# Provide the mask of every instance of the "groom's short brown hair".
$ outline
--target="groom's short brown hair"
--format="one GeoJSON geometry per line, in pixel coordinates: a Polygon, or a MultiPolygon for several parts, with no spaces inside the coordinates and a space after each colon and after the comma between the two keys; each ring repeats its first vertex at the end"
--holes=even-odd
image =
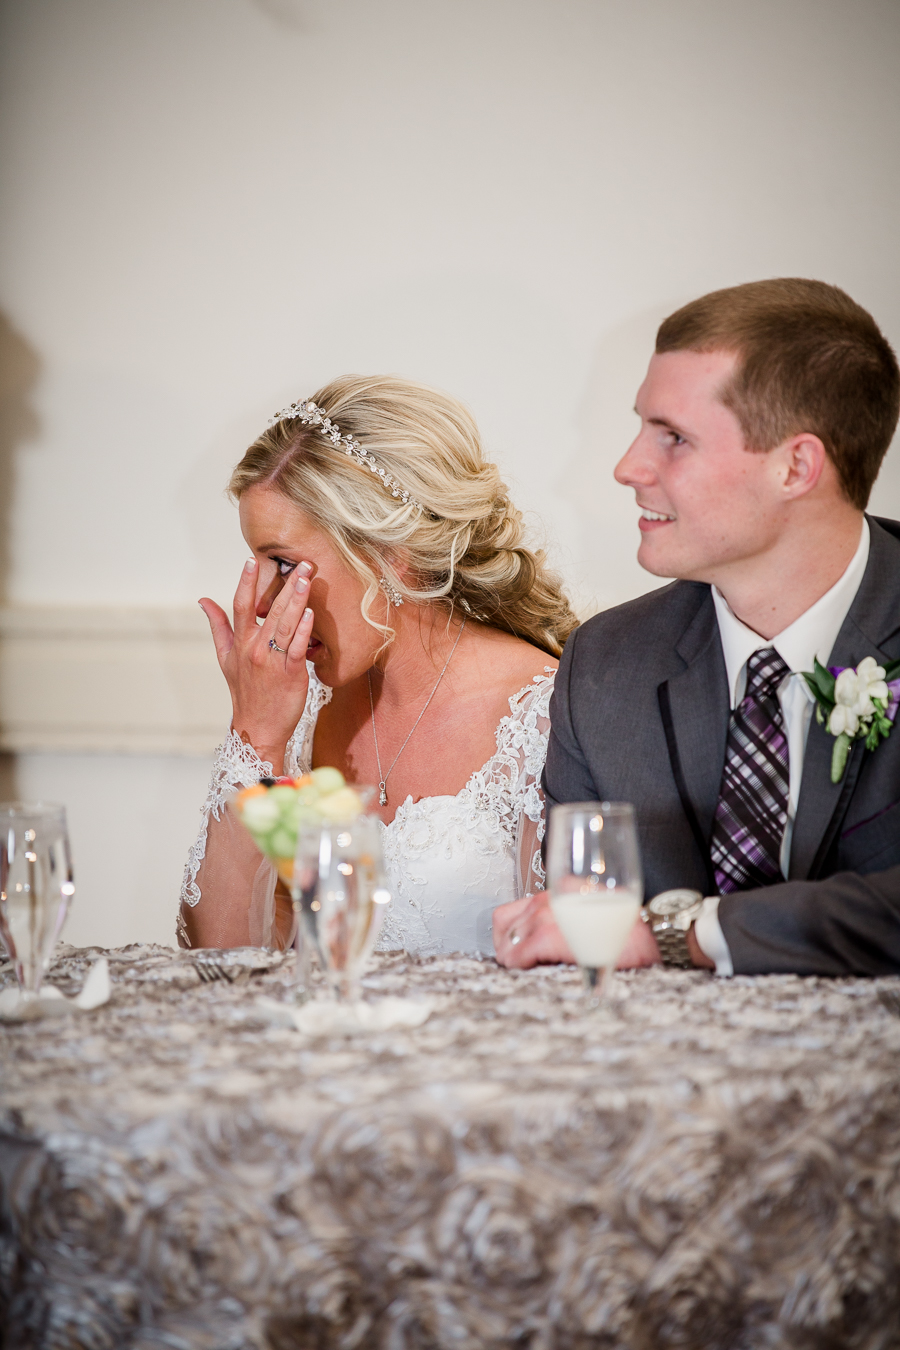
{"type": "Polygon", "coordinates": [[[724,350],[738,355],[737,370],[720,393],[723,403],[737,415],[748,449],[762,452],[803,431],[818,435],[835,466],[845,495],[857,508],[864,509],[900,414],[900,370],[893,350],[869,313],[839,288],[814,280],[783,278],[750,283],[713,292],[682,307],[663,322],[657,334],[656,352],[724,350]]]}

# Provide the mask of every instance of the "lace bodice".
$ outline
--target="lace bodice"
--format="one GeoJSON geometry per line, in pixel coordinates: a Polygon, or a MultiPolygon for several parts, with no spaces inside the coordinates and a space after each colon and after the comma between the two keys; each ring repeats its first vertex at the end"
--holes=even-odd
{"type": "MultiPolygon", "coordinates": [[[[495,752],[455,796],[407,797],[383,832],[383,848],[393,896],[378,943],[382,949],[402,948],[421,956],[455,951],[492,955],[491,916],[496,905],[543,888],[540,847],[544,831],[543,801],[540,786],[549,730],[549,704],[555,673],[549,667],[509,699],[510,711],[497,726],[495,752]]],[[[187,861],[181,902],[193,907],[201,898],[196,876],[205,853],[209,814],[218,820],[227,794],[273,771],[231,732],[217,755],[199,837],[187,861]]],[[[320,710],[330,699],[332,691],[321,683],[311,666],[307,705],[288,746],[286,773],[298,774],[310,771],[315,727],[320,710]]],[[[271,941],[271,930],[256,934],[257,939],[271,941]]]]}

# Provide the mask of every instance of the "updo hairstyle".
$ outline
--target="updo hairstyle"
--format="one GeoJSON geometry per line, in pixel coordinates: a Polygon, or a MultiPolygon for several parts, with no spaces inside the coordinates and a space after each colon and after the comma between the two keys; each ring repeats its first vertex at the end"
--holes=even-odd
{"type": "Polygon", "coordinates": [[[422,508],[396,500],[378,477],[330,442],[321,430],[292,416],[275,423],[252,444],[232,474],[228,491],[237,499],[254,484],[275,487],[326,533],[366,588],[361,606],[364,619],[390,642],[395,631],[370,614],[383,577],[409,602],[440,603],[531,643],[555,657],[578,622],[556,576],[546,568],[545,554],[525,546],[523,518],[510,500],[496,466],[485,459],[475,421],[459,401],[425,386],[391,376],[344,376],[321,388],[311,399],[346,434],[353,436],[422,508]],[[391,563],[402,560],[408,567],[402,579],[391,563]]]}

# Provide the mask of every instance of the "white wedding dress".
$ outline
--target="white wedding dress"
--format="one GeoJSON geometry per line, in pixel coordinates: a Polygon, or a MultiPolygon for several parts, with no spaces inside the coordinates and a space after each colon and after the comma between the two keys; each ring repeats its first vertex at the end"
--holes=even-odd
{"type": "MultiPolygon", "coordinates": [[[[407,797],[383,832],[383,850],[392,893],[378,944],[382,950],[402,948],[421,957],[456,952],[492,956],[491,915],[497,905],[544,888],[540,849],[545,827],[540,779],[546,754],[554,671],[549,667],[509,699],[510,712],[498,723],[495,752],[455,796],[407,797]]],[[[217,754],[200,832],[187,861],[182,889],[182,907],[203,903],[198,879],[205,853],[209,817],[220,820],[227,795],[272,773],[272,765],[263,762],[232,731],[217,754]]],[[[306,708],[288,746],[286,772],[295,776],[310,770],[314,731],[319,711],[331,698],[331,689],[321,683],[310,665],[310,685],[306,708]]],[[[253,944],[274,945],[274,870],[264,862],[255,886],[250,915],[250,934],[253,944]]],[[[179,916],[179,939],[189,946],[182,920],[179,916]]]]}

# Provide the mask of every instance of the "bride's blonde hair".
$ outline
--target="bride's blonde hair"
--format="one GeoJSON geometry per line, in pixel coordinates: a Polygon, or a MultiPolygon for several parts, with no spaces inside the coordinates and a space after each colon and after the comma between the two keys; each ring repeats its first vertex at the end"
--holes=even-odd
{"type": "Polygon", "coordinates": [[[251,445],[232,474],[228,491],[237,498],[252,485],[274,486],[326,533],[366,588],[361,607],[364,618],[390,641],[394,631],[369,613],[383,579],[408,601],[443,603],[497,629],[505,630],[557,657],[577,621],[557,577],[547,569],[544,552],[526,547],[522,514],[513,506],[495,465],[486,460],[474,419],[457,400],[425,386],[392,376],[344,376],[319,389],[310,399],[346,436],[352,436],[388,476],[402,485],[412,499],[407,505],[394,497],[381,479],[315,427],[292,415],[276,422],[251,445]]]}

